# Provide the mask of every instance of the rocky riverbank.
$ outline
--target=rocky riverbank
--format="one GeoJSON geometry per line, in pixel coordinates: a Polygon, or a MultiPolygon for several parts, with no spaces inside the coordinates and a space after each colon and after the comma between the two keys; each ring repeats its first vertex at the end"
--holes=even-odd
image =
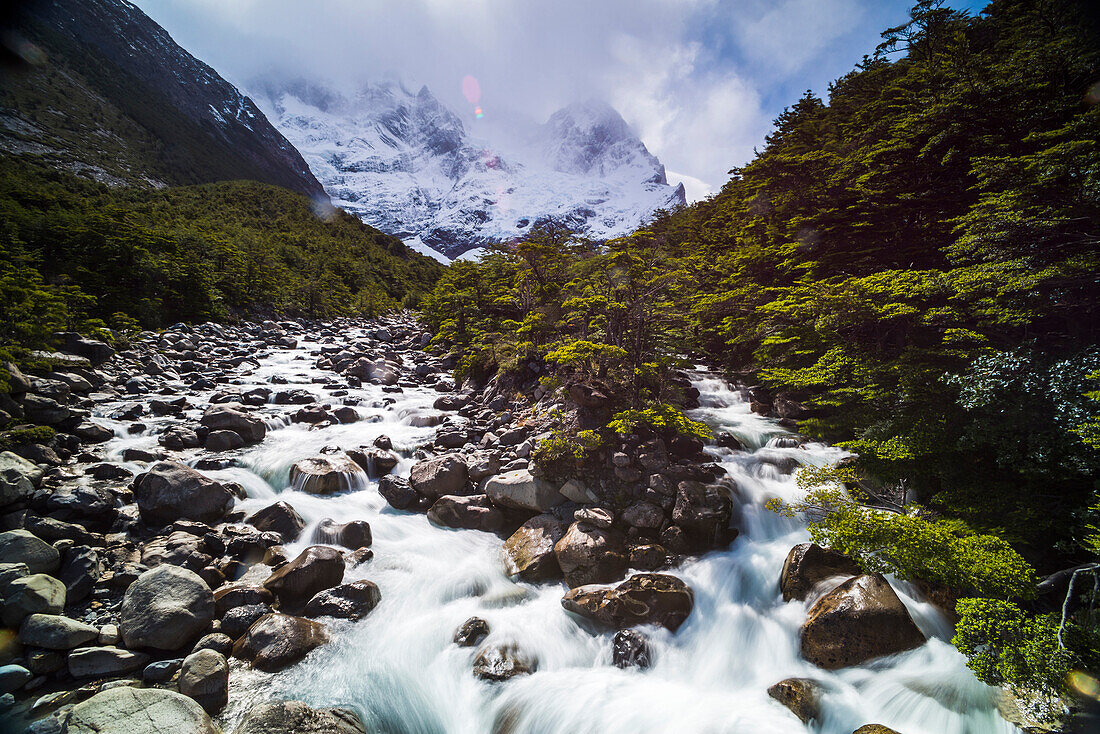
{"type": "MultiPolygon", "coordinates": [[[[291,490],[322,500],[368,489],[372,484],[394,511],[423,513],[434,526],[494,533],[500,538],[501,562],[509,575],[522,583],[564,583],[561,606],[594,631],[615,629],[609,665],[644,668],[652,663],[652,630],[677,631],[694,612],[696,591],[671,571],[690,558],[727,545],[736,537],[745,493],[701,441],[624,436],[601,449],[600,469],[561,480],[533,457],[556,428],[600,406],[591,391],[569,390],[562,396],[495,382],[477,389],[453,384],[451,359],[426,347],[429,337],[407,316],[366,322],[176,326],[160,334],[142,333],[118,353],[104,344],[69,334],[49,373],[27,376],[8,365],[10,392],[0,396],[0,409],[24,424],[3,434],[11,450],[1,454],[0,590],[4,625],[12,631],[1,653],[0,684],[6,716],[33,732],[209,732],[230,724],[234,732],[367,731],[351,710],[312,708],[300,702],[270,702],[251,707],[232,701],[230,677],[247,668],[272,674],[294,665],[333,639],[333,626],[367,618],[388,592],[370,579],[375,554],[369,522],[339,517],[308,523],[291,503],[272,497],[258,508],[254,490],[231,478],[242,453],[271,443],[271,434],[289,426],[332,439],[311,456],[291,460],[285,479],[291,490]],[[416,440],[400,442],[382,434],[363,445],[346,443],[341,428],[392,414],[405,390],[428,396],[400,422],[421,431],[416,440]],[[374,385],[382,398],[365,405],[359,387],[374,385]],[[103,447],[135,437],[142,440],[110,455],[103,447]],[[258,369],[270,355],[286,355],[279,369],[258,369]]],[[[880,576],[864,576],[848,558],[805,544],[792,548],[780,581],[783,599],[810,603],[801,636],[802,655],[825,671],[921,646],[925,639],[889,583],[880,576]]],[[[475,648],[470,670],[479,679],[496,682],[539,670],[538,651],[494,638],[490,621],[474,615],[453,631],[454,645],[475,648]]],[[[822,684],[810,677],[779,681],[767,692],[804,722],[821,718],[822,684]]],[[[752,454],[770,477],[793,473],[802,440],[792,434],[752,454]]],[[[720,433],[721,452],[745,453],[738,438],[720,433]]]]}

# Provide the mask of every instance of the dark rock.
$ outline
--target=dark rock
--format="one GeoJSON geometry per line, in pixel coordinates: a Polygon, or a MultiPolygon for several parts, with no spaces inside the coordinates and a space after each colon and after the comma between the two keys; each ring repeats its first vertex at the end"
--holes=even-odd
{"type": "Polygon", "coordinates": [[[471,617],[464,622],[455,632],[453,638],[453,642],[460,647],[475,647],[489,634],[490,628],[488,624],[485,620],[478,617],[471,617]]]}
{"type": "Polygon", "coordinates": [[[248,414],[240,404],[214,405],[205,412],[200,421],[202,425],[207,427],[211,432],[227,430],[236,433],[245,443],[252,444],[262,441],[266,435],[266,425],[262,419],[248,414]]]}
{"type": "Polygon", "coordinates": [[[175,427],[167,430],[159,436],[158,442],[169,450],[178,451],[202,446],[202,441],[196,431],[183,427],[175,427]]]}
{"type": "Polygon", "coordinates": [[[233,656],[250,661],[254,667],[265,672],[276,672],[300,660],[312,650],[328,641],[328,635],[324,626],[311,620],[279,613],[273,613],[264,616],[251,626],[244,636],[234,644],[233,656]]]}
{"type": "Polygon", "coordinates": [[[290,472],[290,482],[297,489],[311,494],[326,495],[357,488],[359,478],[365,473],[356,463],[346,456],[326,456],[322,455],[299,461],[292,466],[290,472]]]}
{"type": "Polygon", "coordinates": [[[264,582],[263,586],[273,592],[278,597],[281,608],[291,611],[299,610],[317,593],[340,584],[343,578],[345,566],[342,554],[337,550],[323,546],[309,546],[296,558],[275,571],[264,582]]]}
{"type": "Polygon", "coordinates": [[[704,549],[713,547],[727,540],[732,511],[732,503],[728,489],[720,485],[708,485],[697,481],[687,480],[679,483],[672,515],[673,522],[684,530],[686,541],[693,547],[704,549]]]}
{"type": "Polygon", "coordinates": [[[460,495],[464,489],[468,478],[467,464],[456,455],[447,455],[420,462],[413,466],[410,476],[410,483],[417,492],[432,499],[437,499],[445,495],[460,495]]]}
{"type": "Polygon", "coordinates": [[[239,606],[229,609],[221,619],[220,631],[234,640],[238,639],[246,633],[253,623],[272,611],[268,605],[262,603],[239,606]]]}
{"type": "Polygon", "coordinates": [[[626,569],[627,561],[621,541],[614,533],[580,522],[574,522],[555,545],[555,554],[568,586],[575,587],[589,584],[610,582],[622,577],[626,569]]]}
{"type": "Polygon", "coordinates": [[[244,521],[261,531],[278,533],[284,543],[290,543],[298,538],[305,526],[305,521],[287,502],[279,501],[254,513],[244,521]]]}
{"type": "Polygon", "coordinates": [[[199,640],[192,649],[192,653],[205,649],[214,650],[227,658],[231,655],[234,641],[226,634],[219,632],[215,632],[206,635],[199,640]]]}
{"type": "Polygon", "coordinates": [[[414,506],[419,500],[420,496],[412,487],[407,479],[391,475],[381,477],[378,483],[378,491],[391,506],[399,510],[404,510],[414,506]]]}
{"type": "Polygon", "coordinates": [[[592,585],[571,589],[563,599],[562,605],[567,610],[614,628],[621,629],[646,624],[657,624],[675,632],[693,610],[693,591],[681,580],[670,575],[646,573],[634,575],[613,589],[592,585]]]}
{"type": "Polygon", "coordinates": [[[137,476],[134,481],[134,494],[143,520],[152,525],[165,525],[182,518],[210,523],[214,523],[222,519],[233,502],[233,493],[223,485],[178,462],[159,462],[150,467],[148,471],[137,476]]]}
{"type": "Polygon", "coordinates": [[[639,631],[631,629],[617,631],[612,641],[613,656],[613,663],[616,667],[623,668],[631,667],[648,668],[651,663],[651,654],[647,637],[639,631]]]}
{"type": "Polygon", "coordinates": [[[496,532],[502,528],[504,523],[504,514],[491,504],[487,495],[457,496],[445,496],[437,498],[426,515],[431,522],[446,527],[496,532]]]}
{"type": "Polygon", "coordinates": [[[821,685],[812,679],[802,678],[788,678],[777,683],[768,688],[768,695],[778,701],[793,712],[804,724],[816,719],[820,719],[821,714],[820,709],[821,685]]]}
{"type": "Polygon", "coordinates": [[[537,664],[532,660],[526,659],[514,645],[486,647],[479,652],[474,661],[473,668],[474,675],[481,679],[495,682],[507,680],[518,675],[530,674],[537,668],[537,664]]]}
{"type": "Polygon", "coordinates": [[[377,585],[367,579],[340,585],[318,593],[307,604],[303,613],[308,617],[327,616],[344,619],[357,620],[364,617],[377,606],[381,599],[381,595],[377,585]]]}
{"type": "Polygon", "coordinates": [[[854,559],[842,553],[829,549],[824,549],[814,543],[803,543],[793,547],[786,558],[780,577],[780,587],[784,601],[797,600],[805,600],[817,584],[827,579],[838,576],[851,577],[862,573],[860,566],[854,559]]]}
{"type": "Polygon", "coordinates": [[[215,430],[208,433],[205,442],[206,450],[218,452],[233,450],[241,448],[245,445],[243,438],[235,432],[230,430],[215,430]]]}
{"type": "Polygon", "coordinates": [[[562,574],[555,552],[555,545],[565,534],[567,526],[552,515],[542,514],[528,520],[508,538],[504,545],[504,555],[506,570],[511,575],[516,575],[525,580],[534,582],[559,578],[562,574]]]}
{"type": "Polygon", "coordinates": [[[250,710],[232,734],[368,734],[357,714],[348,709],[338,708],[314,709],[304,703],[296,701],[279,701],[259,704],[250,710]]]}
{"type": "Polygon", "coordinates": [[[372,535],[370,525],[364,520],[355,520],[340,524],[330,519],[326,519],[317,525],[312,542],[339,545],[354,550],[370,546],[372,542],[372,535]]]}

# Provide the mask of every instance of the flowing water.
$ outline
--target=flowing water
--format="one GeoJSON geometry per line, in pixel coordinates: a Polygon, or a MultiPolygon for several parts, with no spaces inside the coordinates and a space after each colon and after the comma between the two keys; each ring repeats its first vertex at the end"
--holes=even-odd
{"type": "MultiPolygon", "coordinates": [[[[295,461],[318,454],[323,446],[356,447],[386,433],[406,453],[431,439],[436,429],[411,425],[411,416],[431,414],[436,393],[423,387],[392,396],[371,385],[334,399],[317,380],[334,376],[314,369],[307,342],[295,350],[274,351],[240,381],[243,387],[267,384],[276,373],[330,403],[357,400],[362,422],[315,430],[273,418],[281,410],[270,405],[272,429],[263,444],[235,452],[239,466],[205,473],[242,484],[250,497],[237,505],[254,512],[278,498],[292,504],[308,523],[300,541],[286,548],[291,557],[309,544],[313,529],[322,519],[370,521],[375,559],[347,573],[345,581],[367,578],[379,585],[383,599],[368,617],[358,622],[328,621],[334,640],[277,675],[236,668],[231,678],[230,704],[221,719],[228,732],[248,707],[266,698],[300,699],[316,706],[347,705],[359,713],[370,731],[393,733],[625,734],[818,732],[848,734],[865,723],[881,723],[906,734],[980,734],[1017,731],[996,714],[993,690],[976,681],[950,643],[950,626],[939,613],[900,582],[894,585],[929,642],[917,650],[837,672],[820,670],[799,658],[797,635],[808,605],[782,601],[777,581],[788,550],[808,538],[804,525],[763,508],[767,498],[798,499],[792,474],[782,474],[775,464],[790,456],[800,464],[824,465],[845,455],[838,449],[818,444],[780,448],[775,440],[787,432],[753,413],[734,390],[702,372],[696,376],[702,404],[693,417],[739,436],[749,451],[711,449],[736,481],[735,520],[742,534],[727,548],[670,569],[694,589],[695,610],[674,636],[661,628],[648,630],[653,657],[652,668],[620,670],[611,664],[611,632],[593,627],[561,609],[562,584],[515,584],[504,573],[500,557],[502,540],[492,534],[435,527],[423,516],[390,508],[365,474],[353,481],[352,492],[320,498],[288,488],[288,470],[295,461]],[[488,620],[492,631],[486,643],[513,643],[538,662],[537,672],[494,685],[470,674],[475,650],[452,644],[454,630],[474,614],[488,620]],[[787,677],[810,677],[822,682],[824,720],[805,726],[765,692],[769,686],[787,677]]],[[[153,436],[124,436],[120,428],[108,450],[116,460],[126,446],[155,447],[153,436]]],[[[405,457],[395,471],[407,475],[413,461],[405,457]]]]}

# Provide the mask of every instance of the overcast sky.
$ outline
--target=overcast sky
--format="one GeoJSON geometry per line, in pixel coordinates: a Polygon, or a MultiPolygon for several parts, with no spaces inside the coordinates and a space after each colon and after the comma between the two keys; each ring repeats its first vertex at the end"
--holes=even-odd
{"type": "MultiPolygon", "coordinates": [[[[669,171],[669,180],[684,180],[692,199],[721,186],[730,168],[747,162],[780,111],[809,89],[824,95],[829,83],[875,49],[882,29],[905,21],[910,0],[135,0],[136,4],[170,32],[176,41],[244,90],[257,76],[303,77],[347,88],[359,81],[392,77],[427,86],[443,101],[460,113],[475,134],[477,123],[460,84],[467,74],[478,79],[485,118],[519,112],[543,121],[555,110],[572,102],[599,97],[615,106],[669,171]]],[[[984,2],[956,0],[951,5],[975,10],[984,2]]]]}

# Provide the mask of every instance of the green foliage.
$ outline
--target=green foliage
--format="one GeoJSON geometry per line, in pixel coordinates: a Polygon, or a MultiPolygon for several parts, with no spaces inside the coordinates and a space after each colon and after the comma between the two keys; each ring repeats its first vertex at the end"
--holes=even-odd
{"type": "Polygon", "coordinates": [[[21,445],[28,443],[48,444],[56,434],[55,430],[48,426],[35,426],[30,428],[17,429],[0,433],[0,451],[8,451],[21,445]]]}
{"type": "Polygon", "coordinates": [[[689,418],[680,410],[674,406],[666,404],[656,404],[640,410],[632,409],[616,413],[607,425],[608,429],[619,434],[629,434],[637,432],[641,429],[669,437],[685,436],[703,439],[713,438],[713,434],[707,425],[689,418]]]}
{"type": "Polygon", "coordinates": [[[545,466],[551,466],[567,462],[578,464],[588,460],[605,443],[599,432],[592,430],[584,430],[571,435],[569,432],[557,431],[549,438],[539,443],[535,450],[533,457],[538,464],[545,466]]]}

